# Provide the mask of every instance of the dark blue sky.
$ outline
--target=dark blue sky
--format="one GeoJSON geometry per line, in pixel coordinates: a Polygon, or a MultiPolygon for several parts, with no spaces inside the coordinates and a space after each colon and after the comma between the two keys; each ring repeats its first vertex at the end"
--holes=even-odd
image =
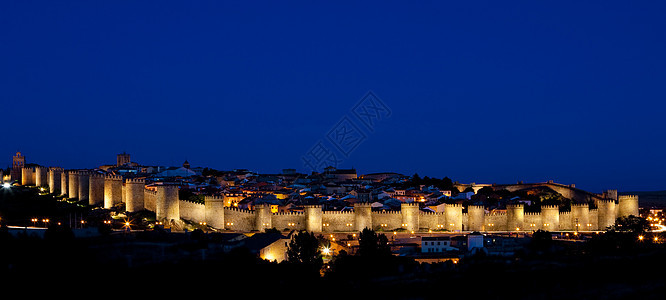
{"type": "Polygon", "coordinates": [[[279,172],[283,167],[309,171],[301,159],[343,118],[353,116],[352,108],[369,91],[373,91],[392,112],[376,123],[373,132],[359,126],[365,137],[337,166],[357,168],[360,173],[390,171],[450,178],[461,182],[504,183],[553,180],[596,192],[611,188],[622,190],[666,190],[666,104],[666,17],[664,2],[594,1],[521,2],[367,1],[303,2],[211,1],[86,1],[63,3],[48,1],[1,1],[0,6],[0,98],[5,139],[0,144],[0,154],[9,166],[14,151],[21,150],[31,162],[77,169],[115,162],[115,154],[126,150],[137,163],[179,166],[186,158],[194,166],[207,166],[219,169],[246,168],[261,172],[279,172]]]}

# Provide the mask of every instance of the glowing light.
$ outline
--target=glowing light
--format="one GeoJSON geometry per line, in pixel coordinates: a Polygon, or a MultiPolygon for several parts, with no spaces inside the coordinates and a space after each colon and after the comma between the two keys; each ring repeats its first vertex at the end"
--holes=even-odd
{"type": "Polygon", "coordinates": [[[639,238],[638,239],[642,241],[644,238],[645,237],[641,235],[637,237],[639,238]]]}
{"type": "Polygon", "coordinates": [[[329,255],[331,253],[331,249],[327,247],[325,247],[322,249],[322,253],[326,255],[329,255]]]}
{"type": "Polygon", "coordinates": [[[7,182],[4,182],[2,185],[3,188],[10,188],[11,186],[11,184],[7,182]]]}

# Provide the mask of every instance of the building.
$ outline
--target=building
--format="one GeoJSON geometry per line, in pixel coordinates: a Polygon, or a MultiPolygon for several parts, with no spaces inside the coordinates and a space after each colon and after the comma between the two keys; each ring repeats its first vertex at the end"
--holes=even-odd
{"type": "Polygon", "coordinates": [[[122,166],[130,163],[131,162],[130,158],[130,154],[124,152],[122,153],[117,155],[117,166],[122,166]]]}
{"type": "Polygon", "coordinates": [[[451,246],[451,238],[448,236],[432,236],[430,237],[422,237],[421,242],[421,253],[440,253],[450,251],[454,251],[459,250],[451,246]]]}
{"type": "Polygon", "coordinates": [[[324,174],[327,178],[332,179],[336,181],[343,181],[352,179],[356,179],[358,177],[355,169],[338,169],[330,166],[324,169],[324,174]]]}
{"type": "Polygon", "coordinates": [[[471,232],[467,237],[467,250],[470,251],[476,251],[476,249],[479,249],[484,248],[484,235],[478,232],[471,232]]]}
{"type": "Polygon", "coordinates": [[[10,173],[12,181],[21,183],[22,171],[22,170],[25,165],[25,156],[22,155],[21,152],[16,152],[16,154],[13,158],[12,168],[10,173]]]}

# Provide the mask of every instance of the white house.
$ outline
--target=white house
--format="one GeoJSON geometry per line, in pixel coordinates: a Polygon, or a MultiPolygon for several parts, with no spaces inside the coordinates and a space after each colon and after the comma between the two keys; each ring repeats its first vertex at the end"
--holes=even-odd
{"type": "Polygon", "coordinates": [[[421,253],[439,253],[449,251],[454,251],[459,249],[451,246],[451,241],[450,237],[446,236],[434,236],[430,237],[422,237],[421,242],[421,253]]]}

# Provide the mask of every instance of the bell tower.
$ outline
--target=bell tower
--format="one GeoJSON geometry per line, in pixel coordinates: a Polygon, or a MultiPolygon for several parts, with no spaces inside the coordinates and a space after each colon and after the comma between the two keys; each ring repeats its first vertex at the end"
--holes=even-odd
{"type": "Polygon", "coordinates": [[[25,156],[22,155],[21,152],[16,152],[16,156],[13,156],[13,161],[11,173],[11,180],[16,181],[14,182],[19,182],[21,181],[22,173],[22,169],[25,165],[25,156]]]}

